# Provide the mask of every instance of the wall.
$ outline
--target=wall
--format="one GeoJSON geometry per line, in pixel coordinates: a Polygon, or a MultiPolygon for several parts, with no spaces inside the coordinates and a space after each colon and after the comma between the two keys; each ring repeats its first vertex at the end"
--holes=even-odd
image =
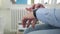
{"type": "Polygon", "coordinates": [[[5,20],[2,22],[2,26],[4,23],[5,25],[4,29],[7,31],[8,29],[10,32],[11,28],[11,21],[10,17],[11,19],[10,11],[7,9],[0,9],[0,16],[5,20]]]}
{"type": "Polygon", "coordinates": [[[2,5],[2,1],[0,0],[0,7],[2,5]]]}

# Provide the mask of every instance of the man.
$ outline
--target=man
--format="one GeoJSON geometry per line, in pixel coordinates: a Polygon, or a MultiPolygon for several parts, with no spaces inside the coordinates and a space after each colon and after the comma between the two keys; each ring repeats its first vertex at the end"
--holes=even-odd
{"type": "MultiPolygon", "coordinates": [[[[30,23],[33,26],[29,28],[24,31],[24,34],[28,34],[29,32],[32,32],[32,31],[37,31],[37,30],[47,30],[47,29],[60,29],[60,16],[59,15],[60,14],[60,10],[59,9],[52,8],[52,9],[47,9],[47,8],[38,8],[36,11],[30,10],[31,12],[28,13],[28,14],[23,17],[23,19],[22,19],[22,25],[23,25],[23,27],[26,27],[26,24],[28,28],[30,26],[30,23]],[[43,22],[43,23],[46,23],[41,25],[35,25],[37,23],[37,19],[43,22]],[[28,22],[27,24],[26,22],[28,22]],[[32,28],[33,27],[33,28],[32,28]]],[[[38,33],[37,33],[38,34],[38,33]]],[[[39,34],[40,34],[40,33],[39,34]]]]}

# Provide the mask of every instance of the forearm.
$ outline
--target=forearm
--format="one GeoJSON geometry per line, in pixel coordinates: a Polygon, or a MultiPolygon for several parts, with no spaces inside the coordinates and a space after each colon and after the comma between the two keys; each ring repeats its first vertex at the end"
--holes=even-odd
{"type": "Polygon", "coordinates": [[[39,21],[40,20],[45,23],[55,26],[60,27],[60,23],[58,23],[58,19],[56,18],[60,18],[59,16],[60,13],[58,12],[60,12],[60,11],[56,11],[54,8],[49,9],[43,8],[39,9],[36,11],[36,17],[39,21]],[[59,13],[59,14],[58,14],[58,13],[59,13]]]}

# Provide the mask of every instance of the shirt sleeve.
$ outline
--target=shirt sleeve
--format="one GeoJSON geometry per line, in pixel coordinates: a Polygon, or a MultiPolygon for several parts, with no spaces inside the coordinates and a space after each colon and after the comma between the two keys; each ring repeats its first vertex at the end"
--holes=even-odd
{"type": "MultiPolygon", "coordinates": [[[[36,16],[38,20],[41,20],[43,23],[49,24],[53,26],[57,26],[57,27],[60,27],[59,23],[58,23],[58,20],[56,16],[58,14],[55,15],[55,12],[58,12],[53,8],[52,9],[47,9],[47,8],[40,8],[36,11],[36,16]],[[58,24],[57,23],[58,23],[58,24]]],[[[60,14],[60,13],[59,13],[60,14]]]]}

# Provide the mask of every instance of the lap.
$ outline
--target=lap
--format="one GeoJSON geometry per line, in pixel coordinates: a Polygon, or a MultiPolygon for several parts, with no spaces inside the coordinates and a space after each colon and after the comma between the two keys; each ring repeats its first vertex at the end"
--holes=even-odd
{"type": "Polygon", "coordinates": [[[30,32],[27,34],[60,34],[60,29],[52,29],[48,30],[41,30],[30,32]]]}
{"type": "Polygon", "coordinates": [[[35,25],[35,28],[30,27],[25,30],[24,33],[25,34],[29,33],[30,32],[41,30],[45,30],[52,29],[56,29],[58,28],[47,24],[42,24],[40,25],[35,25]]]}

